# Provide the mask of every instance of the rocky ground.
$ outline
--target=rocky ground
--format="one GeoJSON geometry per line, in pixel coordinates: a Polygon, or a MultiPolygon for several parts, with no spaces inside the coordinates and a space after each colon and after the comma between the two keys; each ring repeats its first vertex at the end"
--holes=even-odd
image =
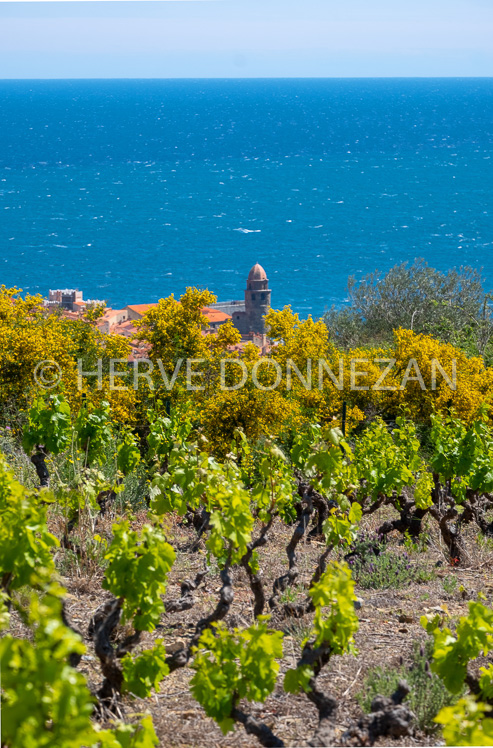
{"type": "MultiPolygon", "coordinates": [[[[467,603],[481,593],[491,602],[493,587],[490,570],[493,557],[493,542],[480,537],[472,526],[466,530],[467,566],[455,569],[449,565],[432,523],[427,526],[428,541],[422,551],[409,552],[410,565],[426,571],[427,582],[409,581],[396,588],[357,588],[361,606],[358,610],[359,630],[355,636],[358,654],[333,657],[318,679],[319,685],[336,698],[339,704],[335,720],[335,744],[350,724],[361,716],[362,710],[357,697],[364,690],[367,674],[377,666],[398,667],[411,662],[414,642],[427,639],[419,620],[421,615],[445,607],[453,620],[467,613],[467,603]]],[[[188,684],[193,672],[189,667],[173,672],[162,682],[160,692],[145,700],[124,697],[120,714],[130,721],[132,714],[151,711],[161,746],[166,748],[256,746],[256,739],[246,734],[241,726],[224,737],[215,722],[208,718],[190,693],[188,684]]],[[[101,684],[101,674],[91,641],[86,634],[91,615],[108,595],[102,588],[103,569],[97,553],[92,552],[92,557],[77,559],[71,552],[59,550],[56,563],[69,594],[67,609],[69,619],[85,636],[88,650],[79,667],[94,690],[101,684]]],[[[266,723],[289,746],[306,746],[317,726],[317,712],[305,695],[284,694],[280,676],[278,686],[264,704],[245,705],[245,709],[266,723]]],[[[216,569],[209,573],[195,594],[196,603],[190,610],[164,616],[157,630],[143,637],[140,647],[149,647],[154,639],[163,639],[169,652],[190,639],[198,619],[211,612],[217,602],[220,580],[216,569]]],[[[178,551],[177,560],[170,576],[166,600],[179,598],[181,580],[193,577],[204,566],[205,550],[189,551],[196,533],[175,520],[168,529],[170,540],[178,551]]],[[[264,584],[271,589],[273,580],[287,569],[285,549],[293,529],[278,522],[273,527],[268,544],[259,551],[264,584]]],[[[274,618],[270,624],[286,631],[281,673],[295,665],[301,651],[300,645],[310,626],[309,616],[301,619],[278,621],[274,618]]],[[[235,598],[226,622],[231,626],[248,626],[252,621],[252,597],[245,571],[236,568],[233,574],[235,598]]],[[[306,539],[299,547],[298,560],[301,573],[293,595],[301,600],[323,546],[319,539],[306,539]]],[[[411,736],[397,740],[381,738],[376,745],[443,745],[439,731],[425,733],[416,728],[411,736]]],[[[389,515],[384,510],[363,520],[363,528],[371,531],[389,515]]],[[[388,541],[396,555],[408,551],[395,533],[388,541]]],[[[112,517],[106,517],[97,528],[101,536],[109,535],[112,517]]],[[[136,528],[146,520],[142,511],[132,519],[136,528]]],[[[61,530],[53,519],[53,530],[61,530]]],[[[21,628],[19,622],[14,622],[14,629],[21,628]]]]}

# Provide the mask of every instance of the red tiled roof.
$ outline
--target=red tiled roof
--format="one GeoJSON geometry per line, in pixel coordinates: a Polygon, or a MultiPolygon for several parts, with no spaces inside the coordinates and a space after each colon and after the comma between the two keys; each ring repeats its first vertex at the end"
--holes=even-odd
{"type": "Polygon", "coordinates": [[[110,329],[113,334],[128,336],[133,336],[137,333],[137,329],[134,325],[133,321],[127,320],[119,324],[112,325],[110,329]]]}
{"type": "Polygon", "coordinates": [[[152,308],[153,308],[159,305],[156,303],[148,303],[150,304],[146,304],[128,305],[126,308],[131,310],[136,313],[143,315],[152,308]]]}
{"type": "Polygon", "coordinates": [[[203,315],[207,318],[210,323],[221,322],[225,322],[233,318],[231,317],[232,316],[218,310],[205,307],[202,310],[203,315]]]}
{"type": "Polygon", "coordinates": [[[106,308],[101,318],[101,319],[115,317],[126,313],[126,308],[122,309],[118,309],[106,308]]]}

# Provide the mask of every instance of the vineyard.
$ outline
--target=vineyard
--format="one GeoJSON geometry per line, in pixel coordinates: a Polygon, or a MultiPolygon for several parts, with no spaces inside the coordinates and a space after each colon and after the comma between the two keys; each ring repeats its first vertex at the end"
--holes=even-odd
{"type": "Polygon", "coordinates": [[[467,424],[451,412],[431,414],[431,427],[422,438],[414,423],[402,416],[390,424],[376,417],[347,439],[338,426],[309,424],[294,435],[289,449],[266,437],[253,441],[237,428],[226,454],[216,459],[185,405],[149,412],[145,434],[117,424],[108,402],[85,405],[74,415],[63,394],[35,399],[19,436],[3,431],[0,470],[0,538],[2,702],[2,747],[91,746],[286,745],[403,745],[412,744],[488,745],[493,739],[493,666],[487,655],[493,644],[493,613],[489,572],[493,549],[493,435],[486,406],[467,424]]]}
{"type": "Polygon", "coordinates": [[[229,323],[206,335],[201,309],[216,300],[210,292],[190,289],[179,299],[163,299],[141,319],[139,337],[151,356],[145,372],[122,368],[131,353],[127,339],[96,330],[97,309],[74,321],[44,310],[40,298],[0,288],[0,582],[1,748],[134,748],[202,746],[487,745],[493,743],[493,614],[490,570],[493,559],[493,372],[472,342],[477,328],[467,328],[461,349],[450,342],[454,329],[443,322],[445,340],[399,327],[386,344],[338,349],[323,321],[301,320],[288,308],[266,316],[272,347],[267,357],[251,344],[236,352],[238,334],[229,323]],[[41,361],[56,367],[60,380],[35,379],[41,361]],[[194,387],[182,361],[193,361],[194,387]],[[248,375],[244,386],[239,382],[242,368],[248,375]]]}

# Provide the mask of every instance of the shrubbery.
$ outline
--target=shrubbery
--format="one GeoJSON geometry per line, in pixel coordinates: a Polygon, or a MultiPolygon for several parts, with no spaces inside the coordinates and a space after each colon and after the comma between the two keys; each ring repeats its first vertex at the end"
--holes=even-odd
{"type": "MultiPolygon", "coordinates": [[[[324,322],[302,321],[289,308],[267,315],[273,344],[269,360],[279,364],[283,373],[276,390],[247,387],[225,392],[218,384],[222,361],[231,385],[237,376],[229,346],[238,338],[231,326],[205,337],[200,309],[212,296],[190,289],[180,301],[164,300],[144,318],[140,331],[152,344],[151,358],[160,359],[170,377],[180,356],[199,357],[205,389],[191,392],[182,373],[173,392],[164,391],[155,368],[155,388],[109,390],[109,357],[126,354],[126,342],[98,334],[90,317],[72,323],[43,312],[39,297],[20,298],[4,288],[0,295],[0,344],[12,345],[0,368],[0,392],[5,406],[2,439],[9,457],[0,461],[0,601],[3,743],[7,746],[78,748],[82,746],[150,748],[157,740],[149,717],[100,729],[97,724],[127,697],[146,698],[179,668],[193,667],[192,694],[225,733],[239,724],[263,745],[283,745],[274,725],[256,718],[252,703],[265,701],[275,690],[305,696],[316,708],[319,719],[310,743],[332,745],[337,700],[321,686],[320,674],[331,667],[332,657],[356,652],[358,621],[355,584],[366,590],[399,588],[432,575],[419,558],[431,532],[441,545],[443,561],[459,568],[469,562],[463,530],[471,524],[488,536],[493,505],[493,431],[490,412],[493,371],[448,342],[401,328],[380,348],[337,349],[324,322]],[[80,569],[97,566],[98,589],[107,595],[92,613],[88,632],[99,667],[99,683],[91,690],[77,668],[86,646],[71,624],[64,605],[66,593],[55,570],[72,561],[80,569]],[[147,641],[165,615],[193,609],[205,578],[215,576],[202,614],[186,636],[167,652],[162,639],[147,641]],[[167,580],[182,552],[169,528],[181,521],[192,532],[191,552],[201,549],[205,567],[182,582],[179,597],[168,594],[167,580]],[[336,372],[341,358],[343,366],[341,390],[329,379],[320,390],[287,375],[290,360],[308,378],[310,360],[321,358],[336,372]],[[289,536],[280,575],[268,580],[265,551],[277,524],[289,536]],[[65,377],[49,394],[31,379],[37,357],[57,360],[65,377]],[[89,368],[100,354],[104,359],[102,391],[87,380],[81,393],[77,387],[76,359],[83,347],[89,368]],[[284,633],[295,631],[300,650],[280,678],[284,633]],[[443,376],[431,390],[432,360],[437,358],[446,372],[457,366],[457,390],[451,390],[443,376]],[[367,390],[351,387],[351,358],[367,359],[367,390]],[[249,621],[227,626],[241,575],[243,607],[249,621]],[[377,359],[395,359],[384,391],[372,387],[383,374],[377,359]],[[416,362],[427,390],[416,377],[400,388],[411,358],[416,362]],[[361,521],[378,516],[376,535],[361,536],[361,521]],[[311,563],[301,564],[306,542],[315,540],[311,563]],[[7,631],[13,615],[24,629],[16,638],[7,631]],[[397,551],[386,540],[397,533],[405,547],[397,551]],[[19,683],[29,690],[29,700],[19,700],[16,688],[19,683]],[[36,469],[24,485],[29,460],[36,469]],[[137,521],[131,516],[134,508],[143,510],[137,521]],[[111,528],[103,522],[109,513],[114,520],[111,528]]],[[[493,647],[493,611],[478,599],[456,625],[444,610],[422,620],[434,643],[423,655],[415,651],[412,666],[369,673],[364,704],[367,711],[339,740],[368,745],[383,735],[410,735],[415,711],[421,728],[431,730],[435,716],[447,740],[460,744],[462,727],[471,740],[486,740],[492,731],[488,711],[493,699],[491,666],[475,674],[467,666],[493,647]]],[[[444,292],[463,284],[467,298],[479,292],[474,277],[450,276],[444,292]]],[[[241,358],[251,373],[260,353],[250,345],[241,358]]],[[[264,388],[272,384],[272,365],[258,373],[264,388]]],[[[441,279],[423,272],[433,288],[441,279]]]]}

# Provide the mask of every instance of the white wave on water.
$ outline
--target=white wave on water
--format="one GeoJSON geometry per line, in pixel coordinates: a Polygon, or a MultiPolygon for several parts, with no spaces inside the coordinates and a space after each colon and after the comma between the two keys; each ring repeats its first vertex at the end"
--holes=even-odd
{"type": "Polygon", "coordinates": [[[259,233],[262,231],[260,230],[251,230],[243,228],[237,228],[232,230],[247,234],[250,233],[259,233]]]}

